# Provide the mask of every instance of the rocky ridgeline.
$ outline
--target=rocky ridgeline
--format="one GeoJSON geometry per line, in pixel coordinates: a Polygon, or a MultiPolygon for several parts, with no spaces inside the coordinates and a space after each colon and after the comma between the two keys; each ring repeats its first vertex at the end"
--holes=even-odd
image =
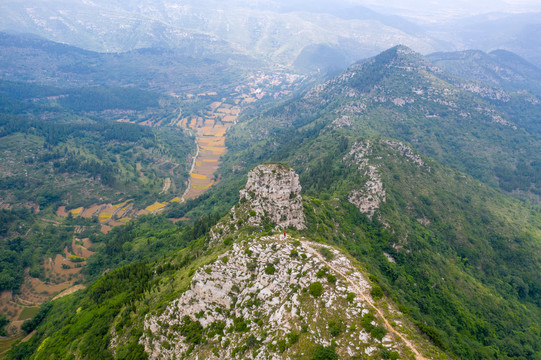
{"type": "Polygon", "coordinates": [[[425,165],[424,161],[419,154],[415,153],[411,147],[401,142],[394,140],[382,139],[379,143],[387,145],[394,150],[400,153],[400,155],[408,161],[412,162],[420,167],[425,165]]]}
{"type": "Polygon", "coordinates": [[[256,226],[261,225],[265,218],[276,224],[276,228],[281,229],[292,227],[299,230],[306,228],[305,223],[302,200],[300,193],[301,189],[298,176],[292,168],[282,164],[266,164],[258,166],[249,172],[247,184],[244,189],[240,191],[240,204],[246,204],[251,214],[247,220],[248,224],[256,226]]]}
{"type": "Polygon", "coordinates": [[[380,139],[371,141],[360,141],[354,144],[349,152],[344,158],[344,160],[357,166],[361,172],[361,174],[367,178],[363,185],[358,189],[351,190],[348,197],[349,202],[355,205],[361,212],[365,214],[371,219],[380,207],[382,203],[386,201],[386,193],[382,179],[379,171],[377,161],[382,158],[373,155],[373,147],[385,147],[387,156],[396,157],[400,157],[418,167],[423,167],[427,172],[432,170],[425,162],[422,157],[409,146],[399,141],[386,139],[380,139]]]}
{"type": "Polygon", "coordinates": [[[249,238],[233,245],[233,249],[223,254],[212,263],[204,266],[195,272],[189,289],[179,298],[170,303],[162,314],[146,316],[144,333],[140,340],[151,359],[288,359],[292,358],[311,359],[318,345],[327,346],[334,345],[336,352],[341,358],[360,356],[378,356],[383,351],[400,353],[402,358],[410,356],[398,336],[385,330],[373,309],[369,283],[355,265],[339,251],[331,247],[304,240],[277,235],[249,238]]]}
{"type": "Polygon", "coordinates": [[[368,178],[364,185],[359,189],[355,189],[350,192],[348,198],[349,202],[356,206],[360,212],[366,214],[371,220],[374,215],[376,210],[379,209],[381,203],[385,201],[386,195],[382,180],[376,166],[369,164],[369,156],[371,152],[371,143],[368,141],[355,143],[349,153],[345,156],[344,160],[351,161],[356,164],[361,172],[368,178]]]}

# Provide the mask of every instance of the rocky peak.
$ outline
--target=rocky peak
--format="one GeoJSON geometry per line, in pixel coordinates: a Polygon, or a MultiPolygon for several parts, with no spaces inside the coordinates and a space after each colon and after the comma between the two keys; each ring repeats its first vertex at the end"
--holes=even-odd
{"type": "Polygon", "coordinates": [[[247,204],[251,215],[248,219],[248,223],[256,226],[262,224],[263,220],[267,217],[271,222],[276,223],[276,227],[282,229],[293,227],[300,230],[305,228],[305,221],[304,217],[302,199],[300,195],[301,187],[298,176],[293,169],[288,166],[281,164],[264,164],[258,166],[249,172],[246,187],[240,191],[240,204],[247,204]]]}

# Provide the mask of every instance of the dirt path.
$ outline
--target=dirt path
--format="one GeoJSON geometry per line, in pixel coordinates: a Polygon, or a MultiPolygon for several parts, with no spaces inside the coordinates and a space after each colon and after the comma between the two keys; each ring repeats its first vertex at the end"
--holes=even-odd
{"type": "Polygon", "coordinates": [[[309,242],[305,241],[300,241],[303,245],[311,254],[315,256],[327,266],[335,272],[341,275],[352,287],[356,295],[371,306],[375,310],[379,316],[383,321],[388,331],[392,333],[399,338],[411,349],[415,356],[419,360],[427,360],[416,348],[414,344],[413,344],[403,335],[394,329],[387,320],[383,312],[376,306],[371,297],[367,295],[365,291],[357,285],[357,283],[353,280],[346,274],[334,266],[323,257],[317,250],[313,248],[309,242]]]}
{"type": "Polygon", "coordinates": [[[168,191],[171,185],[171,177],[170,179],[169,177],[165,179],[163,187],[160,193],[160,194],[164,193],[168,191]]]}
{"type": "MultiPolygon", "coordinates": [[[[190,169],[189,173],[190,175],[193,171],[196,165],[196,162],[199,155],[200,149],[199,145],[196,140],[196,146],[197,148],[196,153],[193,159],[191,168],[190,169]]],[[[181,198],[181,202],[185,202],[185,197],[188,193],[191,187],[191,177],[188,178],[188,183],[185,191],[182,195],[181,198]]]]}
{"type": "Polygon", "coordinates": [[[71,287],[63,291],[54,297],[53,298],[52,300],[56,300],[57,299],[71,294],[77,291],[85,288],[85,286],[80,284],[71,287]]]}
{"type": "Polygon", "coordinates": [[[61,223],[57,221],[53,220],[45,219],[46,218],[41,218],[42,221],[55,224],[56,225],[61,225],[61,223]]]}
{"type": "Polygon", "coordinates": [[[175,166],[169,170],[169,174],[172,176],[174,176],[174,171],[178,166],[179,168],[179,164],[175,164],[175,166]]]}

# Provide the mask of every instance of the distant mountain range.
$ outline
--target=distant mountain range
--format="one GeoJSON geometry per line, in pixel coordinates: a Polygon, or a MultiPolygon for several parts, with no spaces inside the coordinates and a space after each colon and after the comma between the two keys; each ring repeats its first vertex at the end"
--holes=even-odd
{"type": "Polygon", "coordinates": [[[324,46],[335,54],[316,66],[320,69],[342,67],[360,59],[374,55],[394,45],[403,44],[423,54],[439,51],[453,51],[473,48],[490,51],[501,48],[515,52],[541,67],[540,48],[541,17],[537,14],[504,15],[500,14],[481,16],[428,25],[417,24],[399,16],[376,11],[346,2],[331,3],[324,1],[305,2],[297,1],[288,2],[284,1],[253,2],[242,0],[223,2],[208,0],[201,1],[189,0],[181,4],[168,0],[135,1],[131,2],[97,0],[77,3],[65,1],[40,3],[33,0],[8,0],[1,3],[0,30],[39,34],[49,39],[100,52],[121,52],[150,47],[183,48],[190,44],[190,50],[221,54],[228,53],[248,55],[274,64],[291,65],[300,55],[316,46],[324,46]]]}
{"type": "Polygon", "coordinates": [[[240,53],[280,64],[292,64],[305,47],[323,44],[343,55],[348,63],[373,55],[395,44],[405,44],[425,53],[445,49],[440,42],[424,34],[423,30],[399,17],[379,14],[366,8],[315,2],[307,8],[298,3],[272,2],[265,6],[245,1],[225,2],[191,0],[180,4],[176,2],[159,0],[127,2],[101,0],[81,3],[60,2],[41,4],[26,0],[3,2],[0,7],[3,16],[0,20],[0,29],[41,34],[49,39],[97,51],[113,52],[126,51],[144,47],[182,47],[185,42],[197,38],[206,39],[210,44],[207,48],[223,46],[223,42],[240,53]]]}

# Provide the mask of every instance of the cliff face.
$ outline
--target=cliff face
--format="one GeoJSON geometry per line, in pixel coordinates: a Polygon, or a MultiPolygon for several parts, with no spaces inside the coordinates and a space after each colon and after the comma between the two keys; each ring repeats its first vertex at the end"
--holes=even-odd
{"type": "Polygon", "coordinates": [[[261,224],[265,218],[276,224],[276,228],[282,229],[293,227],[299,230],[306,228],[305,223],[302,200],[300,193],[301,189],[298,176],[293,169],[281,164],[266,164],[255,167],[248,175],[248,180],[245,189],[240,191],[241,204],[247,202],[252,212],[248,220],[248,224],[256,226],[261,224]]]}

